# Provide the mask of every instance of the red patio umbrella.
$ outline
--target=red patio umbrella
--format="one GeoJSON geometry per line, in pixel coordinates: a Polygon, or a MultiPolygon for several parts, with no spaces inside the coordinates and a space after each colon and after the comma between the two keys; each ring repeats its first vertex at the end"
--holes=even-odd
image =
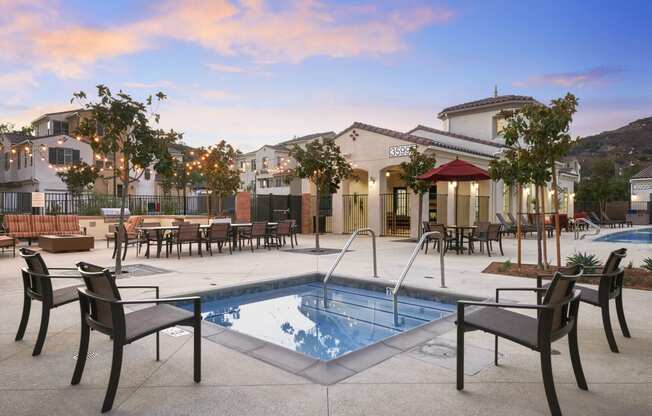
{"type": "MultiPolygon", "coordinates": [[[[491,178],[487,171],[465,161],[458,159],[452,161],[431,170],[417,177],[418,179],[425,180],[430,180],[434,182],[439,181],[471,181],[486,180],[491,178]]],[[[455,222],[458,223],[457,214],[457,201],[458,191],[456,186],[455,189],[455,222]]]]}
{"type": "Polygon", "coordinates": [[[474,181],[491,179],[489,173],[485,170],[465,161],[458,159],[452,161],[431,170],[423,174],[418,176],[418,179],[424,180],[441,181],[474,181]]]}

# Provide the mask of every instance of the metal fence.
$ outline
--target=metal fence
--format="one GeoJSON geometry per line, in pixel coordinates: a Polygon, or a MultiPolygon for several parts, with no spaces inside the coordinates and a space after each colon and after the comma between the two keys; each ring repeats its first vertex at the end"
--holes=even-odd
{"type": "Polygon", "coordinates": [[[388,236],[409,236],[411,220],[410,213],[410,195],[406,192],[399,192],[401,193],[383,194],[380,195],[381,216],[381,235],[388,236]]]}
{"type": "Polygon", "coordinates": [[[364,194],[353,194],[349,195],[343,195],[343,233],[351,233],[357,229],[368,227],[368,195],[364,194]]]}
{"type": "MultiPolygon", "coordinates": [[[[128,195],[127,206],[132,214],[139,215],[203,215],[208,213],[207,195],[179,196],[164,196],[128,195]]],[[[119,208],[121,204],[121,197],[88,193],[80,195],[73,195],[69,193],[45,193],[45,201],[44,214],[71,214],[92,216],[101,214],[101,208],[119,208]]],[[[40,211],[38,208],[32,209],[32,194],[28,192],[0,192],[0,214],[27,214],[40,211]]],[[[234,197],[225,198],[225,206],[229,206],[229,198],[234,201],[234,197]]],[[[234,207],[234,202],[230,202],[230,206],[234,207]]]]}
{"type": "Polygon", "coordinates": [[[298,227],[301,227],[302,221],[301,209],[302,207],[302,195],[272,195],[274,194],[263,195],[257,194],[252,196],[251,211],[251,217],[252,221],[256,221],[277,222],[281,220],[293,219],[298,227]]]}

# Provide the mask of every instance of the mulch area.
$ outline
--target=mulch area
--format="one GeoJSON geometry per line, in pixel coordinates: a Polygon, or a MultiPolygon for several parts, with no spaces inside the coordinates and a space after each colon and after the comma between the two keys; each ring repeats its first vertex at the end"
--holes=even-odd
{"type": "MultiPolygon", "coordinates": [[[[520,271],[517,264],[513,264],[508,268],[505,269],[505,265],[501,262],[492,262],[482,271],[485,273],[519,277],[536,278],[537,274],[543,272],[533,264],[522,264],[520,271]]],[[[652,291],[652,272],[646,270],[641,268],[625,268],[624,285],[627,288],[652,291]]],[[[582,278],[578,280],[580,283],[593,284],[597,284],[596,279],[586,278],[582,278]]],[[[544,273],[552,273],[557,270],[557,266],[550,266],[550,269],[544,273]]]]}

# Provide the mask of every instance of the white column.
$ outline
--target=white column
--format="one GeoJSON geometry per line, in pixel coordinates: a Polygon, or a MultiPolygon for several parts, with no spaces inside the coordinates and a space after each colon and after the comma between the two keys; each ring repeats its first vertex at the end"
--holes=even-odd
{"type": "Polygon", "coordinates": [[[415,238],[418,236],[419,224],[418,212],[419,208],[419,199],[418,194],[408,190],[409,194],[410,212],[410,237],[415,238]]]}
{"type": "Polygon", "coordinates": [[[468,224],[471,225],[475,222],[478,209],[478,200],[477,198],[479,194],[479,184],[476,182],[471,182],[469,185],[469,193],[470,197],[469,206],[469,217],[468,224]]]}
{"type": "Polygon", "coordinates": [[[332,196],[332,225],[334,234],[339,234],[343,233],[343,224],[344,220],[343,215],[343,204],[344,184],[342,184],[336,193],[332,196]]]}
{"type": "Polygon", "coordinates": [[[456,200],[455,196],[456,194],[456,190],[453,182],[447,182],[447,220],[446,224],[455,224],[455,215],[457,207],[456,204],[456,200]]]}
{"type": "Polygon", "coordinates": [[[371,172],[370,170],[368,180],[368,227],[375,231],[379,235],[381,231],[380,198],[380,190],[379,171],[371,172]]]}

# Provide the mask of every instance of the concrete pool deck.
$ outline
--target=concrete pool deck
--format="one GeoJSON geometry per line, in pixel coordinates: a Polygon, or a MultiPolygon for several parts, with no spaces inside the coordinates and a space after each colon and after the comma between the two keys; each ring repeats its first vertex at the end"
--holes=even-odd
{"type": "MultiPolygon", "coordinates": [[[[226,346],[204,340],[202,344],[202,384],[192,382],[192,336],[161,335],[161,362],[156,362],[154,337],[146,337],[125,348],[123,371],[112,415],[267,415],[441,415],[549,415],[541,378],[538,354],[506,341],[500,341],[501,365],[493,367],[493,336],[477,332],[466,334],[467,364],[476,371],[466,375],[466,390],[459,393],[455,388],[454,352],[455,331],[448,332],[423,336],[423,344],[399,353],[336,384],[324,386],[226,346]]],[[[30,322],[23,342],[13,341],[22,309],[22,283],[19,271],[24,260],[4,255],[0,275],[0,404],[2,414],[23,415],[43,414],[80,415],[99,414],[109,375],[112,345],[107,337],[91,333],[90,355],[82,381],[77,387],[69,385],[79,341],[79,309],[75,303],[53,310],[44,351],[39,357],[31,357],[40,317],[40,304],[33,303],[30,322]]],[[[632,338],[622,338],[615,315],[611,316],[621,354],[611,354],[604,335],[599,310],[582,303],[580,310],[579,338],[582,361],[590,391],[580,391],[575,383],[565,339],[554,344],[553,369],[562,412],[568,415],[652,415],[652,292],[626,289],[624,294],[625,310],[632,338]]],[[[326,272],[336,256],[313,256],[273,250],[197,257],[145,259],[130,248],[126,264],[144,264],[171,272],[128,277],[123,284],[160,284],[162,296],[204,291],[229,285],[306,272],[326,272]]],[[[511,238],[504,240],[505,255],[446,255],[447,290],[478,296],[493,297],[495,287],[515,286],[532,287],[534,280],[479,273],[491,261],[516,260],[516,241],[511,238]]],[[[611,250],[624,246],[629,250],[625,265],[631,260],[637,267],[644,257],[652,256],[650,245],[573,241],[571,233],[563,233],[563,258],[574,251],[588,251],[604,260],[611,250]]],[[[378,242],[378,268],[380,277],[391,280],[398,278],[414,245],[382,237],[378,242]]],[[[371,279],[370,241],[361,237],[344,258],[336,273],[371,279]]],[[[411,286],[435,289],[439,286],[438,256],[419,254],[406,282],[411,286]],[[436,279],[423,279],[426,274],[436,279]]],[[[54,267],[69,267],[79,260],[111,266],[111,249],[100,248],[88,253],[43,254],[47,264],[54,267]]],[[[326,235],[321,238],[323,247],[341,248],[347,236],[326,235]]],[[[525,243],[525,263],[536,261],[536,242],[529,238],[525,243]]],[[[535,300],[528,294],[509,294],[510,299],[530,303],[535,300]]],[[[315,240],[310,236],[300,237],[300,248],[310,247],[315,240]]],[[[152,297],[154,293],[133,291],[128,297],[152,297]]],[[[549,239],[549,259],[554,251],[554,239],[549,239]]]]}

